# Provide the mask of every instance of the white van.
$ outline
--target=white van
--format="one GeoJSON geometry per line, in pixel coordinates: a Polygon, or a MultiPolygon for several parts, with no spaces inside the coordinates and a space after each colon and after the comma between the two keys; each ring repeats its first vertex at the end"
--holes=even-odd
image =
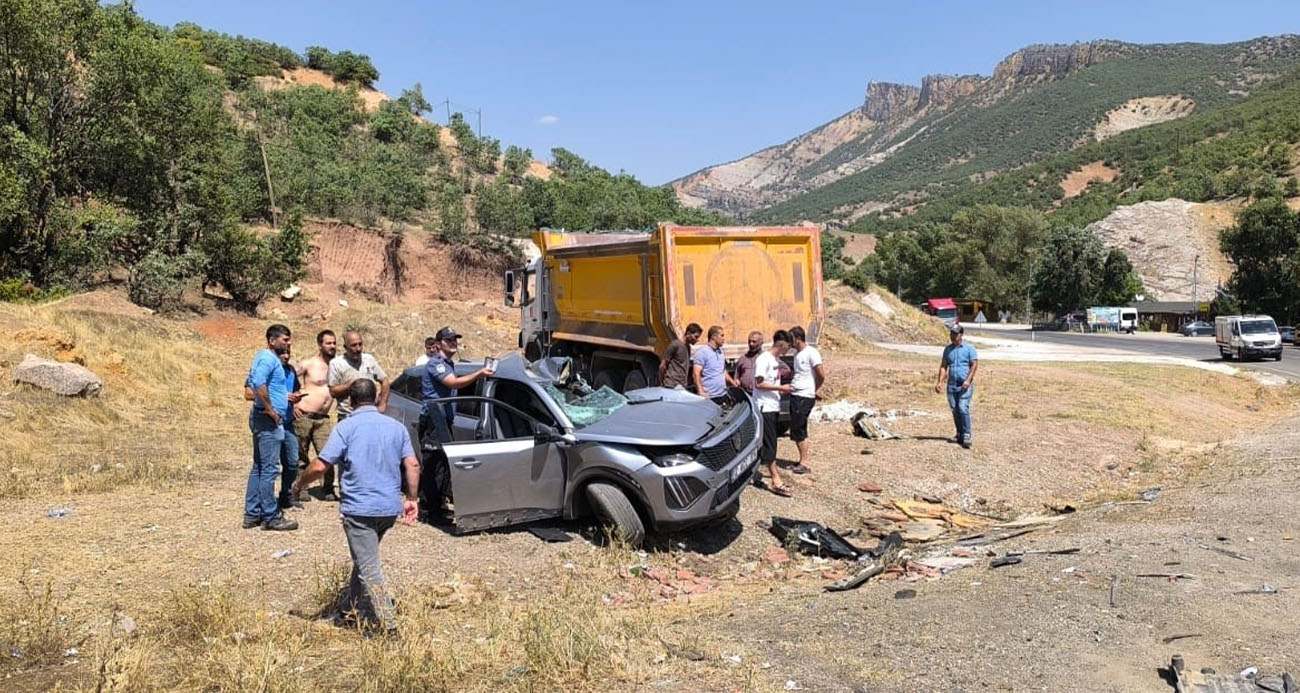
{"type": "Polygon", "coordinates": [[[1270,356],[1280,361],[1282,357],[1282,343],[1280,334],[1273,319],[1266,315],[1245,315],[1243,316],[1220,316],[1215,318],[1215,332],[1216,342],[1222,358],[1236,358],[1239,362],[1251,357],[1265,357],[1270,356]]]}
{"type": "Polygon", "coordinates": [[[1138,329],[1139,315],[1137,309],[1130,307],[1121,307],[1118,327],[1119,331],[1132,334],[1138,329]]]}

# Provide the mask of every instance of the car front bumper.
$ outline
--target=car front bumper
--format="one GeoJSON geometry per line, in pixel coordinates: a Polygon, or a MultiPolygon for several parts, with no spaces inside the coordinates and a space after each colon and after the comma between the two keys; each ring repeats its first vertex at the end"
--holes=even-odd
{"type": "Polygon", "coordinates": [[[651,521],[657,531],[675,531],[711,521],[728,513],[741,494],[750,483],[758,463],[758,455],[761,439],[761,421],[756,421],[753,438],[742,444],[730,461],[715,471],[698,462],[671,468],[659,468],[652,465],[642,469],[642,477],[639,481],[649,497],[651,521]]]}

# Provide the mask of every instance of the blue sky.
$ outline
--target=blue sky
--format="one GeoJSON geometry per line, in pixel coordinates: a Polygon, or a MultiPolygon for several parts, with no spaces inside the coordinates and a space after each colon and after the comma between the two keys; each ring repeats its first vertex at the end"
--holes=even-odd
{"type": "MultiPolygon", "coordinates": [[[[481,110],[484,134],[532,149],[536,158],[546,159],[551,147],[564,147],[609,170],[630,172],[649,184],[657,184],[789,139],[860,105],[868,80],[916,83],[927,73],[989,74],[998,60],[1024,45],[1110,38],[1136,42],[1225,42],[1300,31],[1300,3],[1290,0],[1227,3],[1198,0],[1165,1],[1009,2],[774,2],[763,0],[744,2],[540,2],[473,0],[458,2],[306,0],[192,2],[136,0],[136,9],[148,19],[166,25],[190,20],[212,29],[281,43],[301,52],[308,44],[369,54],[382,75],[378,87],[393,96],[418,81],[431,103],[450,98],[456,111],[481,110]]],[[[441,108],[432,118],[445,121],[441,108]]]]}

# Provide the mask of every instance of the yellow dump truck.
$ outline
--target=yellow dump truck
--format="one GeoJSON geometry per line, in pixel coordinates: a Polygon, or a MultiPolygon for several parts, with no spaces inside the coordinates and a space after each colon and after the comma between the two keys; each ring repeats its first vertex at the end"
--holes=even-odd
{"type": "Polygon", "coordinates": [[[541,230],[533,236],[541,254],[523,267],[505,273],[505,303],[521,308],[520,346],[531,360],[547,354],[572,357],[579,372],[594,386],[608,385],[619,392],[656,384],[660,359],[670,341],[682,335],[687,324],[720,325],[726,330],[728,361],[743,355],[748,334],[757,329],[769,339],[774,330],[802,325],[815,345],[824,318],[819,229],[812,227],[687,227],[663,223],[649,233],[572,233],[541,230]]]}

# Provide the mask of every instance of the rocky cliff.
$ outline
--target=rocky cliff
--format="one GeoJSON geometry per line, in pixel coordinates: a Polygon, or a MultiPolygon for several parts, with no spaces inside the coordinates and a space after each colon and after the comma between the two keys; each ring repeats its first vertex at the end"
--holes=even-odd
{"type": "Polygon", "coordinates": [[[1083,44],[1031,46],[1013,53],[997,65],[992,76],[935,74],[924,76],[920,86],[874,81],[869,82],[862,107],[783,144],[722,165],[711,167],[672,182],[683,204],[712,209],[741,216],[878,164],[907,144],[902,132],[919,121],[957,105],[972,96],[981,106],[996,102],[1022,85],[1062,77],[1121,54],[1124,44],[1102,41],[1083,44]]]}

